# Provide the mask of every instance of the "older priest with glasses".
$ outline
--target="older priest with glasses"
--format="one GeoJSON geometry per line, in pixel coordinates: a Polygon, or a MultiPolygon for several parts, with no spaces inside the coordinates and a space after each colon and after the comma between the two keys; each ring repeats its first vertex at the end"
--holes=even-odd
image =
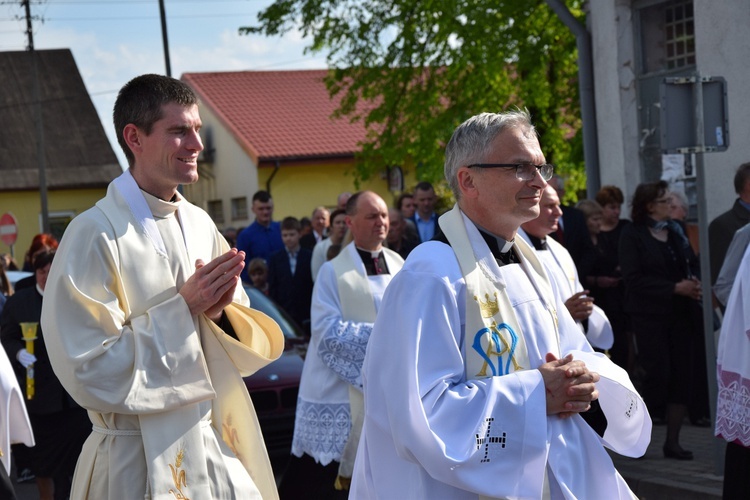
{"type": "Polygon", "coordinates": [[[527,243],[515,235],[520,225],[539,216],[539,199],[554,168],[545,161],[535,130],[524,110],[498,114],[482,113],[459,126],[446,148],[445,172],[458,204],[439,219],[445,239],[418,246],[386,290],[369,342],[363,367],[365,419],[353,477],[352,498],[554,498],[636,498],[615,468],[604,447],[633,458],[644,454],[650,439],[651,422],[644,404],[624,371],[593,350],[551,285],[543,266],[527,243]]]}

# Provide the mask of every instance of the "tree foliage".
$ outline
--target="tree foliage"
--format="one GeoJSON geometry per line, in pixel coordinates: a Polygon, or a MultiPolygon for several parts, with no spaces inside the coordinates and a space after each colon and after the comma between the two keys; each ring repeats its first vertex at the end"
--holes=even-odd
{"type": "MultiPolygon", "coordinates": [[[[357,162],[357,175],[365,179],[388,165],[403,165],[408,158],[416,165],[418,178],[435,181],[442,177],[443,149],[455,127],[470,116],[485,111],[498,111],[514,106],[528,108],[539,131],[547,160],[558,165],[558,172],[571,178],[569,190],[574,191],[583,173],[575,38],[543,0],[278,0],[259,14],[257,26],[239,28],[240,32],[279,36],[295,28],[311,40],[308,51],[326,53],[331,70],[326,82],[331,95],[342,98],[337,116],[364,121],[369,133],[357,162]]],[[[569,9],[580,18],[580,0],[568,1],[569,9]]]]}

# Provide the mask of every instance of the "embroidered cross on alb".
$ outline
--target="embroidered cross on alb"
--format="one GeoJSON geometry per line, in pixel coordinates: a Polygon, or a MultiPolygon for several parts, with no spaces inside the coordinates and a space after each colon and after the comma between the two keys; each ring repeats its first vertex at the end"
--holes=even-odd
{"type": "Polygon", "coordinates": [[[501,449],[506,447],[506,433],[502,432],[499,436],[491,436],[492,424],[495,419],[492,417],[485,418],[486,429],[484,437],[480,437],[480,434],[475,434],[477,450],[484,446],[484,458],[480,461],[483,463],[491,461],[489,454],[491,445],[499,445],[501,449]]]}

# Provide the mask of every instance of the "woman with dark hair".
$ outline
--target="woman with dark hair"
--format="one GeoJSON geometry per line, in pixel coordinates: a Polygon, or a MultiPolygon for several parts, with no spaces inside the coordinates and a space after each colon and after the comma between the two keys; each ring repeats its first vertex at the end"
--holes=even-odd
{"type": "Polygon", "coordinates": [[[628,318],[623,308],[624,289],[619,258],[619,242],[623,228],[631,222],[620,217],[624,197],[620,188],[612,185],[605,185],[597,193],[595,199],[602,209],[601,224],[595,245],[596,258],[592,275],[586,277],[586,285],[596,299],[597,305],[603,309],[610,320],[613,329],[614,343],[609,351],[612,361],[631,373],[634,362],[634,350],[632,334],[628,318]]]}
{"type": "Polygon", "coordinates": [[[51,367],[40,323],[43,297],[49,271],[55,254],[53,250],[40,252],[35,255],[33,267],[36,280],[35,286],[24,288],[9,298],[0,317],[0,339],[18,377],[23,392],[36,443],[29,451],[29,464],[35,476],[40,500],[66,499],[70,492],[71,480],[80,450],[92,427],[85,410],[75,403],[62,386],[51,367]],[[28,349],[29,341],[23,340],[22,323],[28,323],[36,325],[32,349],[28,349]],[[33,385],[27,382],[28,368],[33,365],[33,385]]]}
{"type": "Polygon", "coordinates": [[[680,447],[679,434],[691,395],[691,370],[692,348],[696,325],[692,318],[701,294],[701,284],[696,278],[697,260],[681,228],[669,218],[670,198],[666,181],[638,185],[632,201],[631,224],[622,229],[619,248],[620,263],[625,287],[624,306],[630,317],[638,351],[638,365],[644,370],[641,391],[653,419],[666,418],[667,434],[663,450],[665,457],[691,461],[693,453],[680,447]]]}

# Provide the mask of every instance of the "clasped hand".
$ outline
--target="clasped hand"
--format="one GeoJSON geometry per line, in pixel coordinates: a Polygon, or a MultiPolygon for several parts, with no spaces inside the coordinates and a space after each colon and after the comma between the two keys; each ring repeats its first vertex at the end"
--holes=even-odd
{"type": "Polygon", "coordinates": [[[244,266],[245,253],[234,248],[206,264],[200,259],[196,260],[196,271],[184,284],[179,291],[190,309],[191,315],[195,316],[204,313],[212,320],[218,321],[221,317],[224,308],[232,302],[236,285],[240,280],[239,276],[244,266]]]}
{"type": "Polygon", "coordinates": [[[700,281],[695,278],[691,278],[687,279],[684,279],[679,282],[675,284],[674,292],[679,295],[681,295],[692,298],[696,300],[700,300],[702,293],[701,285],[700,281]]]}
{"type": "Polygon", "coordinates": [[[546,363],[539,367],[545,385],[547,409],[547,415],[556,414],[563,418],[569,417],[575,414],[587,411],[590,407],[590,403],[598,398],[598,391],[595,385],[600,379],[599,373],[589,371],[581,360],[574,360],[571,354],[561,359],[557,359],[551,352],[546,355],[546,363]]]}
{"type": "Polygon", "coordinates": [[[594,299],[588,295],[589,291],[584,289],[583,291],[576,293],[565,301],[565,305],[571,315],[575,320],[580,321],[587,319],[593,313],[593,305],[594,299]]]}

